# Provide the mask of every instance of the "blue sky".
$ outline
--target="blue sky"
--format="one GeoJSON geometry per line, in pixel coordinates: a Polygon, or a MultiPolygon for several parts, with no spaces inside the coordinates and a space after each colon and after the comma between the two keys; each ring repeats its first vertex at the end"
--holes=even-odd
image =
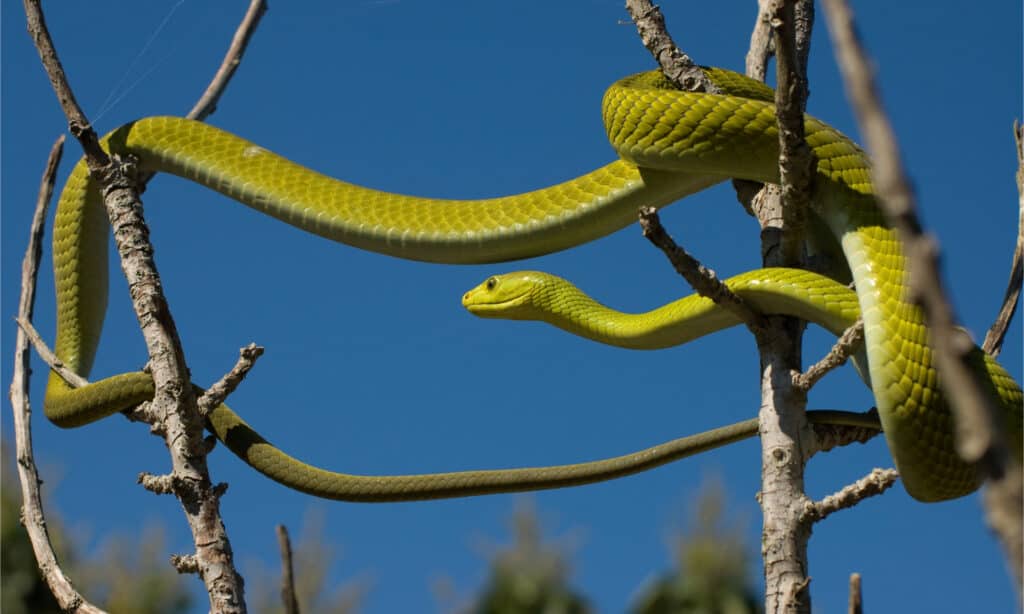
{"type": "MultiPolygon", "coordinates": [[[[144,195],[158,263],[196,382],[209,383],[233,364],[239,347],[253,340],[268,350],[230,404],[273,442],[311,462],[347,472],[384,474],[566,463],[618,454],[755,415],[759,401],[756,349],[740,329],[667,351],[641,353],[598,346],[537,324],[478,320],[461,310],[459,296],[490,273],[536,267],[567,277],[607,304],[626,310],[646,310],[689,292],[636,226],[567,252],[520,263],[457,267],[405,262],[316,239],[178,179],[161,176],[144,195]]],[[[331,175],[389,191],[448,197],[500,196],[562,181],[613,159],[599,121],[602,90],[620,76],[653,67],[619,0],[501,3],[386,1],[273,3],[212,123],[331,175]]],[[[956,2],[862,2],[855,8],[929,228],[941,239],[947,280],[963,323],[981,339],[1001,300],[1017,223],[1011,121],[1021,113],[1021,6],[1001,0],[980,11],[956,2]]],[[[222,508],[237,558],[276,564],[275,523],[297,528],[310,507],[324,511],[327,537],[342,550],[330,577],[339,582],[364,573],[373,579],[365,613],[435,611],[431,582],[446,575],[464,592],[480,585],[487,567],[476,546],[482,536],[502,540],[516,495],[409,504],[363,505],[317,501],[269,482],[220,448],[211,458],[213,478],[231,483],[222,508]]],[[[860,571],[871,612],[1010,612],[1016,603],[999,550],[984,527],[978,495],[940,505],[919,505],[898,488],[816,525],[809,550],[815,611],[845,612],[847,575],[860,571]]],[[[136,117],[187,112],[217,66],[246,3],[183,3],[126,77],[126,71],[175,2],[47,3],[50,28],[80,102],[102,133],[136,117]],[[132,87],[111,110],[96,114],[121,78],[132,87]]],[[[747,518],[751,544],[759,544],[757,442],[750,441],[624,480],[534,495],[547,533],[581,532],[572,581],[603,612],[622,612],[642,583],[671,565],[670,537],[683,522],[688,501],[710,475],[726,482],[731,512],[747,518]]],[[[165,523],[174,553],[190,550],[188,533],[175,500],[155,497],[134,484],[137,472],[167,470],[166,451],[144,428],[117,417],[74,431],[60,431],[35,413],[35,446],[60,514],[99,541],[109,532],[165,523]]],[[[18,3],[3,3],[2,244],[3,382],[9,382],[19,266],[38,180],[49,146],[66,125],[28,39],[18,3]]],[[[758,229],[723,186],[666,209],[662,219],[675,238],[724,276],[759,266],[758,229]]],[[[673,3],[663,8],[677,42],[699,62],[742,70],[756,3],[673,3]]],[[[115,269],[105,334],[93,378],[139,367],[146,358],[122,279],[115,269]]],[[[880,440],[813,458],[806,479],[811,496],[822,497],[891,460],[880,440]]],[[[810,65],[811,112],[855,136],[822,19],[818,19],[810,65]]],[[[869,393],[849,369],[830,375],[811,395],[810,406],[862,410],[873,404],[869,393]]],[[[46,258],[36,323],[52,337],[52,283],[46,258]]],[[[1020,320],[1011,330],[1001,362],[1018,377],[1021,373],[1020,320]]],[[[814,361],[830,344],[824,333],[810,332],[804,359],[814,361]]],[[[39,408],[45,371],[37,361],[33,400],[39,408]]],[[[68,145],[60,181],[79,154],[74,143],[68,145]]]]}

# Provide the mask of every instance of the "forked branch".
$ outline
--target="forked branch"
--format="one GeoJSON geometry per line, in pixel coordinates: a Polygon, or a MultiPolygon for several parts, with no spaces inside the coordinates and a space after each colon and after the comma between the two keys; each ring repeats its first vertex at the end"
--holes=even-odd
{"type": "MultiPolygon", "coordinates": [[[[86,614],[96,614],[104,612],[86,600],[74,587],[62,569],[50,542],[45,520],[40,489],[41,482],[34,459],[31,434],[29,389],[30,371],[29,335],[20,327],[16,333],[14,371],[10,391],[15,435],[17,467],[22,494],[21,520],[27,531],[42,577],[64,611],[86,614]]],[[[28,244],[22,266],[22,277],[18,319],[27,321],[32,317],[46,213],[52,195],[57,168],[62,154],[64,137],[60,136],[51,149],[43,176],[30,229],[28,244]]]]}
{"type": "MultiPolygon", "coordinates": [[[[153,402],[156,409],[150,416],[165,416],[157,431],[164,435],[172,460],[173,474],[168,482],[180,500],[193,534],[197,554],[180,557],[194,562],[183,567],[197,572],[206,584],[212,610],[220,612],[245,612],[245,604],[241,578],[233,567],[231,547],[219,513],[219,495],[222,490],[211,483],[205,461],[206,446],[203,441],[203,422],[197,412],[179,339],[157,273],[139,198],[141,185],[131,168],[110,159],[100,146],[96,135],[75,99],[47,29],[39,0],[24,0],[28,28],[44,67],[67,118],[72,133],[82,144],[90,170],[103,187],[104,198],[124,272],[130,281],[132,302],[146,342],[156,393],[153,402]],[[190,485],[176,489],[173,485],[190,485]]],[[[247,16],[225,61],[229,66],[221,70],[196,110],[196,114],[209,114],[234,71],[242,51],[263,9],[263,3],[254,1],[247,16]]]]}

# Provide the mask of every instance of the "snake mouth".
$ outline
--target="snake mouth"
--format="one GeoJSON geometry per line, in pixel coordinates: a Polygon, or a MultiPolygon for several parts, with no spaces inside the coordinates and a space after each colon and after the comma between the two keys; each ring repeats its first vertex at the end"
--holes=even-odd
{"type": "Polygon", "coordinates": [[[528,298],[528,294],[523,294],[512,298],[499,301],[489,301],[479,295],[482,294],[475,289],[469,291],[463,296],[462,303],[465,308],[471,313],[480,317],[508,318],[518,308],[525,304],[528,298]]]}

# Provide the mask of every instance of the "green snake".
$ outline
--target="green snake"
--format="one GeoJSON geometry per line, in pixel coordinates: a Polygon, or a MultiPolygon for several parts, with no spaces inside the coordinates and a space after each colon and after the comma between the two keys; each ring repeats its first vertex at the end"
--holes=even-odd
{"type": "MultiPolygon", "coordinates": [[[[658,73],[643,73],[620,80],[605,94],[602,111],[609,138],[620,159],[580,177],[537,191],[495,199],[456,201],[413,197],[372,190],[321,175],[236,136],[199,122],[169,117],[146,118],[121,127],[105,137],[102,144],[113,154],[134,157],[141,171],[168,172],[196,182],[306,231],[363,249],[414,260],[451,263],[498,262],[546,254],[595,239],[634,222],[639,206],[663,206],[731,177],[776,183],[778,148],[772,91],[762,84],[722,69],[705,69],[725,95],[677,91],[658,73]]],[[[856,301],[864,320],[869,377],[888,444],[909,494],[930,502],[973,492],[979,482],[974,468],[960,461],[953,448],[952,419],[939,391],[921,312],[906,300],[904,256],[895,233],[886,223],[873,200],[867,156],[845,136],[809,115],[805,121],[807,140],[818,160],[813,215],[835,238],[818,240],[840,244],[856,286],[856,301]]],[[[583,483],[629,473],[756,433],[749,421],[615,459],[554,467],[399,476],[358,476],[329,472],[299,462],[268,443],[223,404],[208,415],[208,427],[226,446],[257,470],[287,486],[319,496],[356,501],[408,500],[523,490],[583,483]]],[[[99,189],[82,160],[72,171],[57,205],[53,242],[57,305],[56,354],[66,367],[87,376],[94,358],[106,309],[108,224],[99,189]]],[[[80,426],[153,398],[153,382],[147,373],[131,371],[74,390],[52,373],[45,400],[46,415],[59,426],[80,426]]],[[[1020,436],[1022,390],[1005,371],[990,359],[983,367],[1002,402],[1012,434],[1020,436]]],[[[815,312],[841,326],[855,309],[848,299],[840,315],[804,291],[803,298],[780,301],[798,313],[815,312]]],[[[574,304],[598,317],[596,303],[577,300],[574,304]]],[[[605,342],[617,340],[597,327],[590,336],[605,342]]],[[[591,317],[582,311],[562,322],[581,322],[591,317]]],[[[671,327],[677,333],[688,328],[686,319],[671,327]]],[[[646,325],[659,325],[657,316],[648,314],[646,325]]],[[[657,331],[644,343],[659,344],[657,331]]],[[[795,295],[790,284],[781,294],[795,295]]],[[[701,333],[698,327],[679,338],[701,333]]]]}

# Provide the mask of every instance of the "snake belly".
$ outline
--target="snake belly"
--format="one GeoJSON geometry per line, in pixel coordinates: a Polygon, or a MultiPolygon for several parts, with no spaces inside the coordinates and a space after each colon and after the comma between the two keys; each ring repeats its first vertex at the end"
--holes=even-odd
{"type": "MultiPolygon", "coordinates": [[[[210,125],[172,117],[145,118],[121,127],[104,138],[103,145],[113,154],[134,157],[141,171],[175,173],[306,231],[363,249],[408,259],[450,263],[498,262],[546,254],[595,239],[634,222],[638,206],[663,206],[728,178],[777,182],[777,132],[770,88],[721,68],[706,70],[726,94],[685,93],[672,88],[659,73],[641,73],[615,83],[605,95],[602,110],[609,138],[621,159],[564,183],[528,193],[491,199],[461,201],[420,198],[369,189],[327,177],[210,125]]],[[[906,261],[895,233],[886,223],[873,200],[867,157],[853,142],[809,115],[806,120],[807,140],[818,160],[815,211],[841,244],[854,279],[864,322],[870,378],[889,447],[911,496],[929,502],[973,492],[979,482],[974,468],[960,461],[953,448],[952,419],[939,390],[921,312],[906,300],[906,261]]],[[[87,376],[96,352],[106,308],[108,225],[99,190],[82,160],[72,171],[58,202],[53,241],[57,307],[56,354],[68,368],[87,376]]],[[[220,405],[208,418],[209,426],[222,442],[257,470],[290,487],[330,498],[373,501],[423,498],[515,490],[517,486],[568,485],[583,469],[577,465],[563,466],[552,476],[533,469],[403,476],[354,476],[323,471],[298,462],[257,436],[232,410],[220,405]]],[[[46,415],[60,426],[80,426],[153,397],[153,384],[147,373],[115,375],[74,391],[51,373],[45,404],[46,415]]],[[[1021,431],[1021,391],[1013,379],[994,363],[982,368],[999,394],[1012,435],[1021,431]]]]}

